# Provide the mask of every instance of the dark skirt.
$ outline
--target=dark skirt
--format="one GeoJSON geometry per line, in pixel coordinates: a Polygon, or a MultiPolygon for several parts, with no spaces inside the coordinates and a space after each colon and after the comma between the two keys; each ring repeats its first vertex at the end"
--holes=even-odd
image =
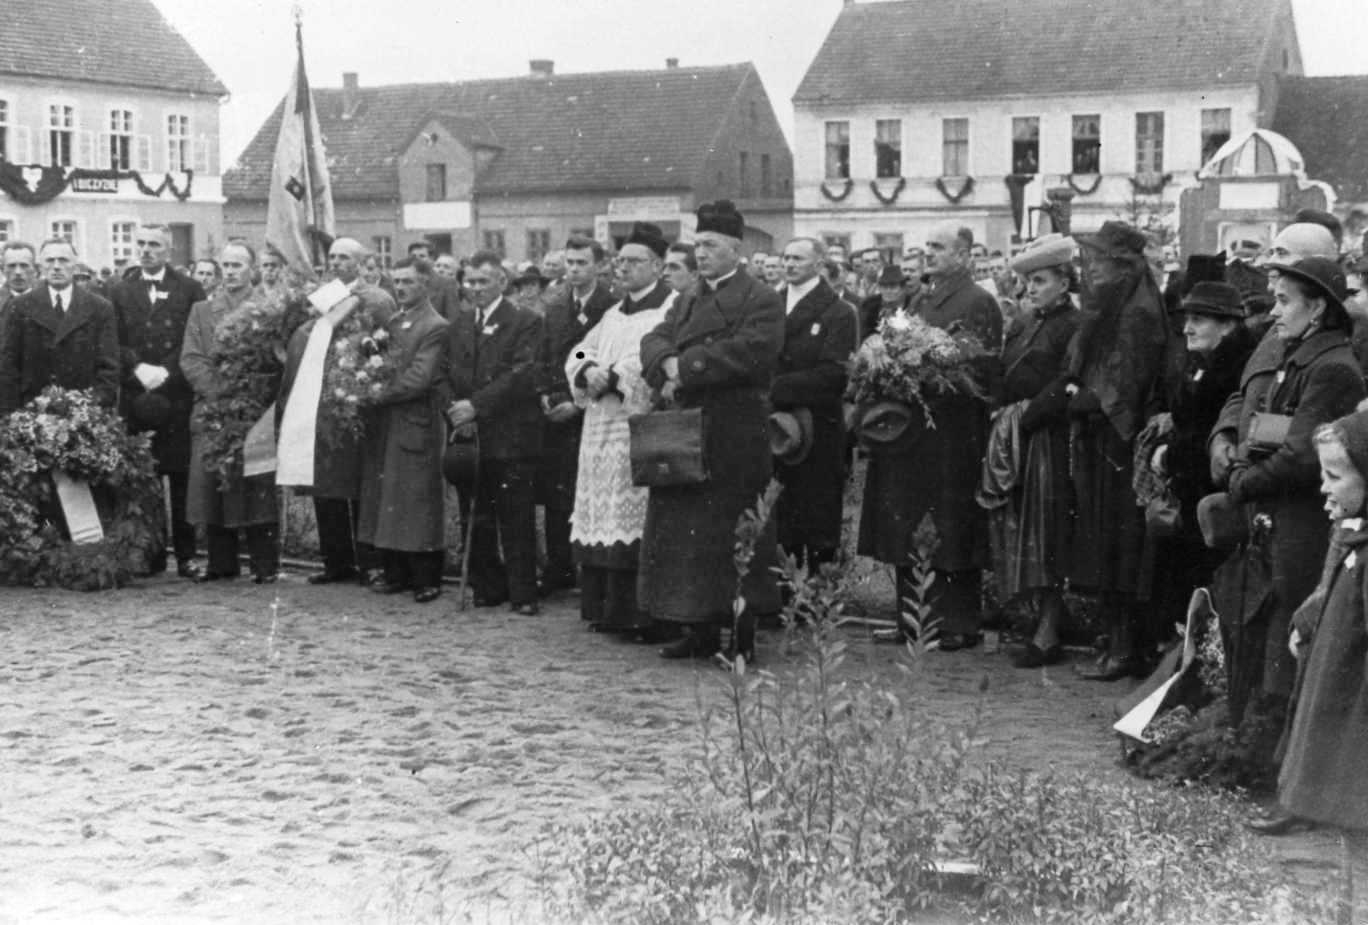
{"type": "Polygon", "coordinates": [[[1055,589],[1061,586],[1068,566],[1075,515],[1074,490],[1068,467],[1068,436],[1066,427],[1039,429],[1029,436],[1022,478],[1021,498],[1015,554],[1009,557],[1010,574],[1004,578],[1004,586],[1014,590],[1055,589]]]}
{"type": "Polygon", "coordinates": [[[1104,418],[1092,428],[1083,430],[1074,436],[1071,455],[1073,482],[1077,511],[1068,577],[1073,586],[1100,593],[1135,593],[1139,587],[1140,565],[1144,536],[1144,512],[1137,506],[1133,486],[1133,466],[1131,441],[1123,439],[1104,418]]]}

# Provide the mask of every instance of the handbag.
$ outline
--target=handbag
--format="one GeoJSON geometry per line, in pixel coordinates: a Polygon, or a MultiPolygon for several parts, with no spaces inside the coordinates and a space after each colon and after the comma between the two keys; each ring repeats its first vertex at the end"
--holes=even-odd
{"type": "Polygon", "coordinates": [[[630,439],[629,450],[632,481],[637,487],[663,487],[703,483],[709,479],[705,455],[705,419],[701,407],[652,411],[642,414],[631,415],[628,419],[630,439]]]}
{"type": "Polygon", "coordinates": [[[1265,412],[1256,412],[1252,417],[1248,433],[1247,440],[1250,452],[1259,455],[1270,455],[1275,452],[1285,443],[1292,419],[1289,415],[1276,414],[1265,412]]]}

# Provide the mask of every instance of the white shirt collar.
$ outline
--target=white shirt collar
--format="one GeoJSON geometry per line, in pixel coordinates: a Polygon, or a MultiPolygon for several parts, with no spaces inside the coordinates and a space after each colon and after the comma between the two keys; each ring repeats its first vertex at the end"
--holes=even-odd
{"type": "Polygon", "coordinates": [[[799,301],[814,290],[820,281],[820,276],[815,275],[804,283],[796,285],[787,285],[787,296],[786,313],[791,313],[799,301]]]}
{"type": "Polygon", "coordinates": [[[61,301],[61,308],[64,313],[71,308],[73,286],[68,286],[60,290],[49,286],[49,293],[54,307],[56,307],[59,297],[61,301]]]}
{"type": "Polygon", "coordinates": [[[720,285],[737,274],[737,269],[733,269],[732,271],[724,275],[711,280],[703,280],[711,289],[715,289],[720,285]]]}
{"type": "Polygon", "coordinates": [[[141,271],[141,279],[145,282],[153,282],[160,283],[164,280],[166,271],[165,264],[156,274],[149,274],[145,271],[141,271]]]}
{"type": "Polygon", "coordinates": [[[479,317],[481,327],[487,326],[492,315],[498,308],[503,300],[502,295],[480,312],[479,317]]]}

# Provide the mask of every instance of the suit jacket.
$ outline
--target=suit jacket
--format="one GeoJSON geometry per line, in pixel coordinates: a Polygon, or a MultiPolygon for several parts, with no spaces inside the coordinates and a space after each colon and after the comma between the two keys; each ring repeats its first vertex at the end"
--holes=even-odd
{"type": "Polygon", "coordinates": [[[538,358],[542,335],[542,319],[532,312],[519,308],[507,298],[500,298],[484,327],[480,329],[475,308],[463,308],[448,329],[448,348],[441,388],[443,408],[456,401],[469,400],[474,405],[482,459],[531,460],[541,454],[543,419],[538,402],[538,358]]]}
{"type": "Polygon", "coordinates": [[[167,381],[156,390],[171,403],[172,413],[168,425],[154,433],[152,446],[161,472],[188,472],[190,456],[189,422],[194,400],[193,392],[180,367],[180,355],[191,307],[206,298],[202,285],[167,266],[154,303],[140,273],[132,274],[110,287],[110,299],[117,319],[121,368],[121,392],[120,409],[132,433],[145,428],[130,417],[131,401],[145,391],[133,371],[141,363],[165,367],[169,374],[167,381]]]}
{"type": "Polygon", "coordinates": [[[14,299],[8,308],[0,354],[0,413],[8,413],[23,406],[50,385],[75,390],[92,389],[98,403],[113,409],[118,397],[120,370],[116,319],[111,304],[103,298],[71,285],[63,294],[70,304],[61,315],[53,308],[48,287],[44,284],[14,299]]]}
{"type": "MultiPolygon", "coordinates": [[[[542,369],[539,390],[547,407],[573,401],[564,372],[569,353],[602,318],[604,313],[618,301],[606,286],[596,282],[595,288],[583,304],[583,321],[574,307],[572,288],[564,285],[560,294],[547,308],[544,320],[540,362],[542,369]]],[[[555,425],[561,428],[572,426],[577,433],[579,424],[578,419],[563,425],[555,425]]]]}

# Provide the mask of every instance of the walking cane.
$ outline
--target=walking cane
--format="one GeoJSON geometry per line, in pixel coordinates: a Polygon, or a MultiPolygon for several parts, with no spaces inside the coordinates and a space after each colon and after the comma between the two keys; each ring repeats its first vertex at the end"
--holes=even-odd
{"type": "Polygon", "coordinates": [[[478,484],[480,465],[480,457],[478,428],[474,428],[474,451],[475,449],[471,493],[467,510],[462,553],[461,571],[458,592],[458,612],[464,612],[468,607],[467,593],[472,540],[478,494],[478,484]]]}

